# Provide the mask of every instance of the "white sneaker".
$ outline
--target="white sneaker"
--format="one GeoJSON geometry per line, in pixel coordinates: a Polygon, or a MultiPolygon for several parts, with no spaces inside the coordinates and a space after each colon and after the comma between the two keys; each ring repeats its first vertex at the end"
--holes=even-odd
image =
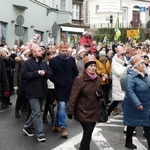
{"type": "Polygon", "coordinates": [[[110,116],[108,116],[108,119],[106,123],[109,124],[111,123],[110,118],[110,116]]]}

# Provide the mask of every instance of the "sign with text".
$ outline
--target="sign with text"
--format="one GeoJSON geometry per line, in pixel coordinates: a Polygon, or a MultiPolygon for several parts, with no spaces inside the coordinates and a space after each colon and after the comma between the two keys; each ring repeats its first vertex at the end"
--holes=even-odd
{"type": "Polygon", "coordinates": [[[129,37],[132,38],[133,37],[134,38],[138,38],[138,30],[136,29],[132,29],[134,30],[126,30],[126,34],[128,39],[129,37]]]}

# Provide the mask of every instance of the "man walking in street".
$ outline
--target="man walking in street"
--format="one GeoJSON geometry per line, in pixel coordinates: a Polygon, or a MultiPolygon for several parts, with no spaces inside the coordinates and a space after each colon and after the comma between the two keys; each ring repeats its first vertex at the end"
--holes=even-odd
{"type": "Polygon", "coordinates": [[[73,82],[75,78],[78,74],[78,71],[75,60],[74,58],[69,56],[68,47],[67,45],[61,44],[59,48],[59,52],[57,56],[51,59],[50,60],[49,65],[53,72],[55,76],[53,81],[55,86],[56,98],[58,104],[57,107],[57,111],[56,116],[52,130],[61,133],[61,137],[63,138],[67,138],[68,134],[66,130],[66,109],[70,94],[73,82]]]}
{"type": "Polygon", "coordinates": [[[25,80],[26,80],[26,86],[25,90],[26,98],[28,98],[31,109],[31,113],[23,129],[24,132],[29,136],[34,136],[34,135],[31,130],[32,127],[34,127],[36,136],[38,141],[42,142],[46,141],[46,139],[43,132],[43,124],[41,114],[41,109],[43,101],[46,95],[47,87],[47,81],[48,77],[49,79],[53,77],[52,72],[46,62],[42,61],[42,55],[43,51],[38,45],[34,47],[32,51],[32,57],[31,57],[27,60],[23,62],[21,70],[21,78],[25,80]]]}

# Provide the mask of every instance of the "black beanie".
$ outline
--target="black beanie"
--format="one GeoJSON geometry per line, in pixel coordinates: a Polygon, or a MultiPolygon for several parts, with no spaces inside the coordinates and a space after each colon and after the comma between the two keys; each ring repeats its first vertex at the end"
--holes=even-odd
{"type": "Polygon", "coordinates": [[[88,66],[92,64],[96,64],[96,61],[88,61],[88,62],[84,64],[84,68],[87,69],[88,66]]]}

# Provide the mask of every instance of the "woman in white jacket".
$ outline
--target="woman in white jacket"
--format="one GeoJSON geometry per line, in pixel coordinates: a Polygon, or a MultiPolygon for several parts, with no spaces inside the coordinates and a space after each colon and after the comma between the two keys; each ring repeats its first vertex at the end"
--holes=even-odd
{"type": "MultiPolygon", "coordinates": [[[[115,54],[112,60],[112,65],[111,63],[112,67],[112,101],[113,101],[109,107],[108,110],[108,114],[109,117],[110,115],[114,108],[118,106],[119,101],[123,101],[125,94],[123,90],[122,92],[120,81],[120,79],[122,75],[126,68],[125,61],[125,52],[122,47],[119,47],[119,51],[115,54]]],[[[108,119],[107,123],[110,123],[110,117],[109,118],[108,116],[108,119]]]]}

